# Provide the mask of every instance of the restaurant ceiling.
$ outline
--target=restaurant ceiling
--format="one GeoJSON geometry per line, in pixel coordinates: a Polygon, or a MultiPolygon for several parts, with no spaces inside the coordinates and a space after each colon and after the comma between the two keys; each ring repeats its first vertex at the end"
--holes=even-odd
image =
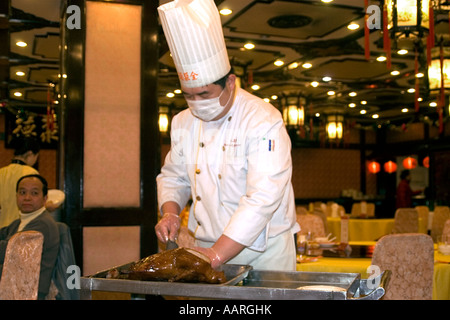
{"type": "MultiPolygon", "coordinates": [[[[432,118],[438,113],[428,103],[437,98],[429,94],[426,76],[420,80],[420,94],[423,98],[420,107],[420,114],[414,112],[414,93],[409,93],[408,89],[414,88],[415,77],[414,50],[403,56],[393,52],[391,70],[387,67],[386,62],[378,62],[376,58],[384,55],[381,30],[371,30],[370,35],[370,61],[366,60],[364,54],[364,1],[337,0],[327,3],[317,0],[305,1],[291,0],[215,0],[220,10],[226,8],[233,10],[230,15],[221,17],[230,60],[242,77],[242,84],[247,90],[263,98],[279,97],[271,102],[278,107],[282,97],[301,96],[306,97],[312,112],[326,112],[329,104],[337,105],[347,117],[361,123],[383,123],[397,120],[405,122],[426,115],[432,118]],[[249,50],[242,48],[248,42],[254,43],[255,49],[249,50]],[[350,23],[357,23],[360,27],[355,30],[347,29],[350,23]],[[274,66],[275,60],[283,60],[284,66],[274,66]],[[252,90],[251,84],[259,84],[260,90],[252,90]],[[311,68],[303,68],[302,63],[311,63],[311,68]],[[293,63],[299,63],[298,68],[289,68],[293,63]],[[391,75],[392,70],[399,70],[399,75],[391,75]],[[316,80],[319,85],[315,88],[311,83],[316,80]],[[331,77],[330,81],[323,81],[324,76],[331,77]],[[330,90],[335,92],[334,96],[327,95],[330,90]],[[378,119],[371,118],[374,113],[379,115],[378,119]],[[409,109],[408,114],[401,111],[405,108],[409,109]],[[368,112],[364,115],[359,112],[364,109],[368,112]],[[350,103],[356,104],[353,108],[348,107],[350,103]],[[353,91],[357,96],[348,96],[353,91]]],[[[3,45],[0,54],[0,100],[7,100],[10,106],[46,106],[48,81],[58,83],[59,67],[59,48],[61,0],[26,0],[11,0],[12,11],[9,17],[0,16],[0,41],[7,43],[8,33],[10,38],[9,53],[3,45]],[[28,46],[24,48],[16,46],[18,39],[27,42],[28,46]],[[23,91],[22,97],[14,97],[15,89],[23,91]],[[15,75],[19,69],[25,71],[25,76],[15,75]]],[[[158,88],[160,105],[171,105],[176,111],[186,107],[183,96],[176,93],[174,98],[167,98],[167,94],[179,87],[177,75],[160,27],[160,70],[158,88]]],[[[444,33],[448,40],[448,16],[444,18],[437,16],[436,21],[436,34],[444,33]]],[[[369,1],[370,4],[380,5],[380,1],[369,1]]],[[[160,5],[169,1],[161,0],[160,5]]]]}

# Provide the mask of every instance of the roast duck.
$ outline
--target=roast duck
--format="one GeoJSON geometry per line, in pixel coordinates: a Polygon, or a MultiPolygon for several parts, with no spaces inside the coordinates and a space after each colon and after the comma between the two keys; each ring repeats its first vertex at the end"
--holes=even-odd
{"type": "Polygon", "coordinates": [[[199,252],[186,248],[182,247],[164,251],[147,257],[132,263],[127,269],[113,269],[108,272],[107,278],[120,279],[140,280],[145,281],[158,281],[181,282],[220,284],[226,281],[225,275],[223,271],[214,270],[211,266],[208,258],[199,252]]]}

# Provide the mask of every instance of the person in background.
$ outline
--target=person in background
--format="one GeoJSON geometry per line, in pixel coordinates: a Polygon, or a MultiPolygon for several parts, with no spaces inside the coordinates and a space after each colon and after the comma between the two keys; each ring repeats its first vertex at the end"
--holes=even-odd
{"type": "Polygon", "coordinates": [[[180,227],[179,215],[191,196],[193,201],[187,226],[195,236],[195,250],[202,252],[210,259],[212,268],[216,268],[225,263],[252,265],[255,269],[295,271],[296,261],[294,234],[301,229],[296,222],[295,200],[291,180],[292,172],[291,143],[280,112],[270,104],[240,88],[229,62],[217,8],[212,0],[174,1],[158,8],[163,24],[163,29],[179,74],[181,85],[188,107],[173,118],[171,134],[171,149],[157,178],[158,200],[162,218],[155,228],[159,240],[164,243],[177,237],[180,227]]]}
{"type": "MultiPolygon", "coordinates": [[[[48,185],[46,180],[42,176],[35,174],[22,176],[17,183],[16,188],[16,198],[17,204],[20,210],[20,218],[14,221],[9,225],[0,229],[0,265],[4,264],[6,250],[9,239],[15,234],[22,231],[37,231],[43,234],[44,238],[41,262],[38,295],[39,300],[45,299],[49,291],[53,270],[55,266],[59,249],[60,238],[57,223],[46,209],[45,205],[47,198],[48,185]]],[[[2,269],[0,269],[0,278],[1,274],[2,269]]]]}
{"type": "Polygon", "coordinates": [[[397,188],[396,195],[396,208],[411,208],[412,206],[412,197],[415,195],[421,194],[422,190],[413,191],[410,186],[411,177],[410,172],[409,170],[403,170],[400,175],[401,180],[397,188]]]}
{"type": "Polygon", "coordinates": [[[31,174],[38,174],[38,171],[33,167],[37,161],[39,156],[40,146],[39,141],[34,138],[18,138],[12,141],[15,150],[11,164],[0,169],[0,228],[8,225],[13,221],[19,218],[19,208],[17,207],[16,196],[16,189],[17,181],[23,176],[31,174]]]}

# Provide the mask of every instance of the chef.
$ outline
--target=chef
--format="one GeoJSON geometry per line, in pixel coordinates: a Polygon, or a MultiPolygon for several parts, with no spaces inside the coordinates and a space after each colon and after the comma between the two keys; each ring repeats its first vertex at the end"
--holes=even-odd
{"type": "Polygon", "coordinates": [[[252,265],[256,269],[295,271],[296,262],[294,234],[300,230],[296,220],[294,196],[291,180],[292,171],[291,142],[285,128],[280,112],[270,104],[240,88],[230,65],[218,11],[213,0],[175,0],[159,7],[158,10],[166,39],[179,76],[180,83],[188,108],[174,116],[171,128],[171,147],[157,180],[158,202],[162,218],[154,229],[160,241],[175,240],[180,228],[179,213],[192,198],[187,228],[195,235],[196,249],[206,255],[210,259],[213,269],[225,263],[252,265]]]}

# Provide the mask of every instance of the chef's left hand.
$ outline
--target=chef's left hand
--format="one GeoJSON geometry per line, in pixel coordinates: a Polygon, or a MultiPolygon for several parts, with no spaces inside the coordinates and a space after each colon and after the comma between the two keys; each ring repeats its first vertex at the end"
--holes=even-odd
{"type": "Polygon", "coordinates": [[[222,262],[220,257],[213,248],[194,247],[192,249],[201,253],[208,257],[210,261],[211,265],[211,266],[213,269],[217,269],[221,264],[222,266],[222,262]]]}

